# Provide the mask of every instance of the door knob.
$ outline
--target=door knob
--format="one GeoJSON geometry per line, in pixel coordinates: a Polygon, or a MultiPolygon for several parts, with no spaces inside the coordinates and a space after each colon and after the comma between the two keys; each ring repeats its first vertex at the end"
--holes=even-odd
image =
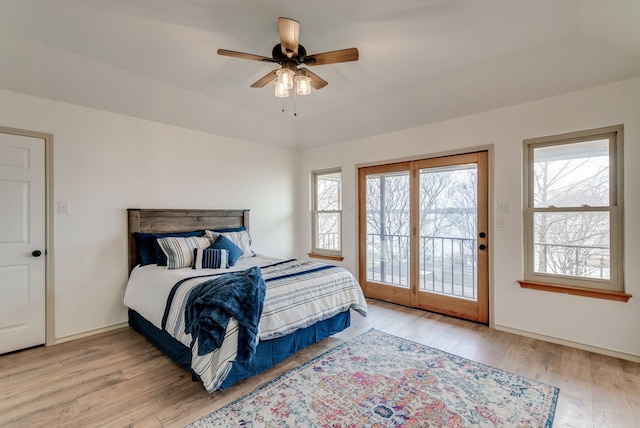
{"type": "Polygon", "coordinates": [[[480,232],[479,235],[480,238],[484,238],[486,237],[486,233],[484,232],[480,232]]]}
{"type": "Polygon", "coordinates": [[[486,245],[485,244],[481,244],[479,247],[480,250],[484,250],[486,249],[486,245]]]}
{"type": "Polygon", "coordinates": [[[35,250],[32,252],[32,256],[37,257],[41,256],[42,252],[39,250],[35,250]]]}

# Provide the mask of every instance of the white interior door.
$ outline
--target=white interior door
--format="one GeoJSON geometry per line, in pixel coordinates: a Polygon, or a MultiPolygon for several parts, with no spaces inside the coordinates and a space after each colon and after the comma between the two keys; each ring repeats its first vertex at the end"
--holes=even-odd
{"type": "Polygon", "coordinates": [[[0,132],[0,354],[45,343],[45,159],[45,139],[4,133],[0,132]]]}

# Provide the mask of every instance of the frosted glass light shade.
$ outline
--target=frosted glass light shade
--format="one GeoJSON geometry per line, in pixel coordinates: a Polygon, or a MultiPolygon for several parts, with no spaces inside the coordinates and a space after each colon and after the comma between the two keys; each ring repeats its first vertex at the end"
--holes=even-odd
{"type": "Polygon", "coordinates": [[[303,75],[299,75],[297,76],[296,77],[296,91],[298,95],[307,95],[311,93],[311,80],[309,76],[303,75]]]}
{"type": "Polygon", "coordinates": [[[285,86],[278,84],[277,80],[275,83],[275,96],[278,97],[287,97],[289,96],[289,92],[287,88],[285,86]]]}
{"type": "Polygon", "coordinates": [[[276,71],[277,79],[277,86],[282,86],[286,89],[292,89],[293,85],[294,72],[287,68],[282,68],[276,71]]]}

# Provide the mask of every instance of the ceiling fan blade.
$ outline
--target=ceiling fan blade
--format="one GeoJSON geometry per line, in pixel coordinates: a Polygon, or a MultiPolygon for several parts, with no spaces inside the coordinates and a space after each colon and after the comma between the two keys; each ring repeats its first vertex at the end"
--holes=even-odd
{"type": "Polygon", "coordinates": [[[217,52],[219,55],[232,57],[251,60],[267,62],[277,62],[273,58],[257,55],[239,52],[222,49],[218,49],[217,52]]]}
{"type": "Polygon", "coordinates": [[[298,53],[300,23],[297,21],[292,19],[280,17],[278,20],[278,25],[281,43],[282,52],[286,57],[291,58],[296,57],[298,53]]]}
{"type": "Polygon", "coordinates": [[[353,61],[357,61],[359,57],[359,53],[357,48],[349,48],[340,50],[317,54],[305,56],[304,63],[310,66],[330,64],[336,63],[353,61]]]}
{"type": "Polygon", "coordinates": [[[328,82],[309,70],[305,68],[300,68],[299,71],[300,72],[305,75],[311,78],[311,85],[314,89],[318,90],[328,85],[328,82]]]}
{"type": "Polygon", "coordinates": [[[251,87],[255,88],[259,88],[263,87],[272,81],[276,78],[276,75],[277,69],[270,72],[260,79],[251,85],[251,87]]]}

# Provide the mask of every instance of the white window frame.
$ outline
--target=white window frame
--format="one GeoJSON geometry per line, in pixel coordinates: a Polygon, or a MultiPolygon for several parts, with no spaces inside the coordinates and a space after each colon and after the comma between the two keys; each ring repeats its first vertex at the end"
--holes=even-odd
{"type": "Polygon", "coordinates": [[[339,167],[334,168],[312,171],[312,177],[311,182],[312,186],[312,218],[311,222],[312,228],[312,248],[310,256],[322,257],[331,259],[342,260],[342,202],[342,169],[339,167]],[[334,174],[340,174],[340,209],[336,210],[318,210],[318,178],[324,175],[331,175],[334,174]],[[338,214],[340,223],[338,240],[339,242],[339,250],[334,250],[323,248],[319,248],[317,240],[318,232],[318,226],[317,219],[319,214],[338,214]]]}
{"type": "Polygon", "coordinates": [[[523,144],[524,176],[523,184],[524,206],[524,277],[525,281],[535,282],[553,285],[605,291],[624,294],[623,252],[623,125],[615,126],[545,137],[524,140],[523,144]],[[599,212],[608,211],[610,220],[610,279],[582,278],[535,272],[534,267],[534,213],[539,212],[564,212],[595,211],[599,212]],[[534,207],[534,184],[533,180],[534,168],[534,152],[536,148],[591,141],[597,139],[609,139],[609,205],[594,207],[587,206],[575,207],[534,207]]]}

